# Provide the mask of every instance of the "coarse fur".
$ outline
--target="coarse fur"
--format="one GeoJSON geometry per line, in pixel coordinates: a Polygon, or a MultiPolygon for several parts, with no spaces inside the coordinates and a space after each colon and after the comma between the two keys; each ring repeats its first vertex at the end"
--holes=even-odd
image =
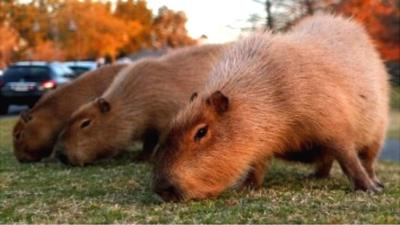
{"type": "Polygon", "coordinates": [[[137,159],[142,160],[149,159],[169,121],[183,105],[188,103],[191,93],[197,90],[205,81],[224,45],[204,45],[206,46],[189,47],[173,51],[160,58],[151,58],[140,60],[120,73],[102,97],[83,106],[73,115],[70,122],[60,140],[60,149],[64,149],[64,153],[69,164],[82,166],[99,160],[113,157],[131,145],[133,141],[143,141],[143,150],[137,159]]]}
{"type": "Polygon", "coordinates": [[[388,77],[383,64],[362,26],[349,19],[327,15],[319,15],[304,19],[289,32],[284,34],[261,33],[252,35],[236,43],[221,57],[205,86],[194,100],[179,112],[171,124],[170,131],[157,159],[154,177],[154,189],[165,200],[199,199],[216,196],[229,187],[245,186],[260,187],[264,179],[264,174],[270,158],[274,157],[316,164],[316,176],[327,177],[334,159],[338,162],[357,190],[378,191],[383,187],[375,175],[374,162],[383,143],[388,119],[388,77]]]}
{"type": "Polygon", "coordinates": [[[116,75],[125,65],[113,65],[109,66],[105,66],[96,70],[85,73],[75,80],[52,91],[45,94],[35,105],[32,109],[22,113],[13,130],[13,134],[14,154],[20,162],[34,162],[39,161],[43,158],[47,157],[52,153],[57,137],[73,112],[81,105],[101,95],[110,84],[116,75]]]}

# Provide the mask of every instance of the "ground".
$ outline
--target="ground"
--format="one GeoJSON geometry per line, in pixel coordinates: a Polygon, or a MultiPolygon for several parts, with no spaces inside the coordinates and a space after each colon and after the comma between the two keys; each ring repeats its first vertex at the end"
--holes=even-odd
{"type": "Polygon", "coordinates": [[[0,119],[0,223],[196,223],[359,223],[400,223],[400,164],[380,161],[378,165],[378,174],[387,187],[382,194],[370,194],[359,192],[352,192],[349,183],[336,165],[331,178],[327,180],[312,180],[305,177],[312,169],[305,166],[275,161],[265,180],[264,187],[260,190],[247,190],[240,192],[231,191],[224,194],[219,199],[181,203],[163,203],[151,192],[150,185],[151,168],[147,165],[130,163],[129,159],[119,159],[111,162],[83,168],[72,168],[53,162],[30,164],[18,164],[12,154],[10,130],[16,118],[0,119]]]}

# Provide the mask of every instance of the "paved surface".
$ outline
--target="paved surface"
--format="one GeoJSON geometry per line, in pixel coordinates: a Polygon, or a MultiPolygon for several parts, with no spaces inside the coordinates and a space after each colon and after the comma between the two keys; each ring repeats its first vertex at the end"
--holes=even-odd
{"type": "MultiPolygon", "coordinates": [[[[396,140],[387,140],[383,149],[380,155],[380,159],[384,160],[400,162],[400,141],[396,140]]],[[[9,117],[13,116],[18,115],[24,110],[28,109],[28,107],[24,106],[16,106],[12,105],[14,106],[10,106],[8,115],[2,116],[0,118],[5,117],[9,117]]]]}
{"type": "Polygon", "coordinates": [[[380,157],[380,159],[385,160],[395,161],[400,162],[400,141],[396,140],[387,140],[383,149],[381,152],[380,157]]]}

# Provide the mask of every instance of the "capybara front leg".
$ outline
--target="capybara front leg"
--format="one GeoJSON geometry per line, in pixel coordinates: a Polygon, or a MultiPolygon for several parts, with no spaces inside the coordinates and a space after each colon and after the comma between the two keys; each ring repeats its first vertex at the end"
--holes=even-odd
{"type": "Polygon", "coordinates": [[[330,174],[331,169],[334,161],[334,159],[331,155],[325,154],[319,159],[318,160],[320,161],[317,161],[315,166],[315,170],[311,175],[310,177],[312,178],[321,179],[328,178],[330,174]]]}
{"type": "Polygon", "coordinates": [[[148,129],[143,136],[143,148],[141,152],[136,156],[134,157],[134,161],[141,162],[145,161],[149,161],[151,158],[155,148],[157,146],[159,139],[159,133],[157,130],[153,129],[148,129]]]}
{"type": "Polygon", "coordinates": [[[377,186],[381,188],[385,187],[384,186],[377,177],[375,171],[375,162],[378,155],[380,148],[381,150],[381,146],[380,142],[376,142],[371,145],[363,149],[359,152],[359,156],[364,167],[367,173],[370,178],[375,184],[377,186]]]}
{"type": "Polygon", "coordinates": [[[247,187],[252,189],[256,189],[262,187],[264,180],[266,168],[269,163],[270,160],[269,159],[267,160],[259,160],[253,163],[249,172],[246,178],[243,183],[242,187],[247,187]]]}
{"type": "Polygon", "coordinates": [[[354,186],[355,190],[369,191],[378,192],[379,190],[371,180],[362,166],[360,161],[353,146],[354,145],[346,145],[342,144],[344,145],[339,145],[331,146],[332,153],[333,153],[336,159],[339,163],[343,171],[347,176],[354,186]]]}

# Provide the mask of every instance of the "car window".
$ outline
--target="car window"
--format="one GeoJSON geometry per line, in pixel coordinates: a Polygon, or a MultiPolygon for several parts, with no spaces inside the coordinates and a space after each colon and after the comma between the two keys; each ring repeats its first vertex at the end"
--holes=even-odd
{"type": "Polygon", "coordinates": [[[49,68],[46,66],[10,66],[4,73],[4,77],[3,75],[4,82],[14,82],[23,80],[26,81],[31,81],[38,82],[45,81],[51,79],[50,74],[49,68]]]}
{"type": "Polygon", "coordinates": [[[52,67],[53,71],[56,75],[57,76],[70,77],[74,76],[74,72],[69,68],[61,64],[53,64],[52,67]]]}
{"type": "Polygon", "coordinates": [[[91,68],[90,67],[76,66],[69,66],[69,68],[73,70],[76,73],[74,74],[80,75],[91,70],[91,68]]]}

